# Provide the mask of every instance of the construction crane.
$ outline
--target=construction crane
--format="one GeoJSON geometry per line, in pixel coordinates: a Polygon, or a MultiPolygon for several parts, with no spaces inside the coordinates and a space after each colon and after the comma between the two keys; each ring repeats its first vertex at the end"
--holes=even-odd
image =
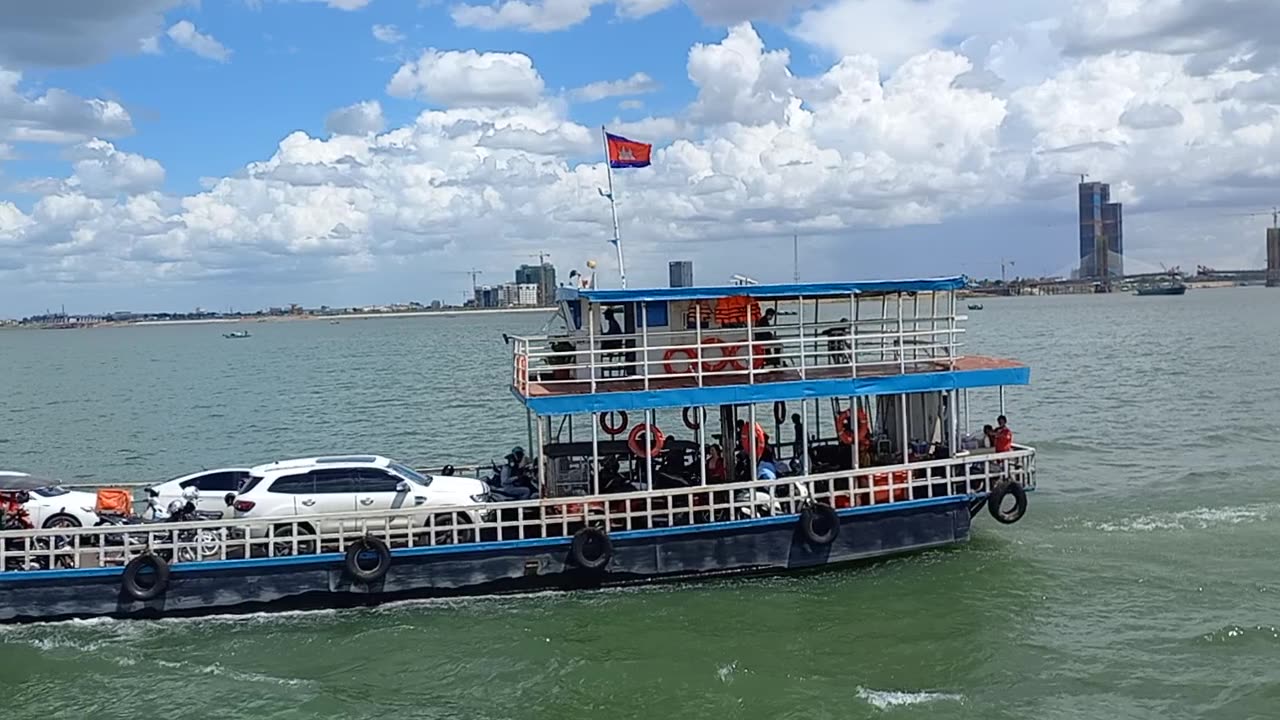
{"type": "Polygon", "coordinates": [[[1280,229],[1280,206],[1275,206],[1269,211],[1241,213],[1229,213],[1225,216],[1244,217],[1264,217],[1270,215],[1272,219],[1272,227],[1280,229]]]}
{"type": "Polygon", "coordinates": [[[478,276],[483,274],[484,270],[474,269],[463,271],[451,271],[454,273],[468,275],[471,277],[472,289],[473,296],[478,287],[477,280],[478,276]]]}
{"type": "Polygon", "coordinates": [[[1088,173],[1074,173],[1060,172],[1056,174],[1063,175],[1068,175],[1080,178],[1080,184],[1084,184],[1086,179],[1090,176],[1088,173]]]}
{"type": "Polygon", "coordinates": [[[543,267],[545,264],[545,259],[551,257],[551,254],[545,251],[540,250],[536,253],[528,255],[531,257],[536,257],[539,261],[539,268],[543,267]]]}

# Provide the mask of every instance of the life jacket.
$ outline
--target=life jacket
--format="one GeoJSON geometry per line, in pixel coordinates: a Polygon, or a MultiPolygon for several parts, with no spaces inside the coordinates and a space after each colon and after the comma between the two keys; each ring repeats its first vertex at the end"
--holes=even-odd
{"type": "Polygon", "coordinates": [[[714,312],[717,323],[722,326],[746,325],[750,314],[752,323],[758,322],[763,315],[759,303],[746,296],[731,296],[717,300],[714,312]]]}

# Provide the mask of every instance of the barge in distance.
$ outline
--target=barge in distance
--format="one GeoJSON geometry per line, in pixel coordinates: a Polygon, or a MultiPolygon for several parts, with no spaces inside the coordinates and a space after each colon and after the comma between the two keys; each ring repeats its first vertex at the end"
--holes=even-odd
{"type": "MultiPolygon", "coordinates": [[[[965,278],[663,289],[559,289],[556,332],[548,336],[511,338],[511,391],[527,412],[531,499],[498,501],[496,493],[464,506],[433,508],[425,514],[404,483],[387,510],[260,518],[236,516],[203,522],[0,532],[0,623],[93,617],[149,617],[367,605],[402,599],[612,586],[727,575],[772,574],[838,565],[965,542],[985,511],[1004,524],[1021,519],[1035,483],[1035,453],[1003,428],[980,445],[968,431],[970,393],[997,392],[1003,414],[1006,386],[1027,385],[1031,371],[1017,362],[962,353],[963,321],[956,302],[965,278]]],[[[359,490],[363,474],[323,471],[326,483],[291,482],[321,494],[327,485],[359,490]]]]}

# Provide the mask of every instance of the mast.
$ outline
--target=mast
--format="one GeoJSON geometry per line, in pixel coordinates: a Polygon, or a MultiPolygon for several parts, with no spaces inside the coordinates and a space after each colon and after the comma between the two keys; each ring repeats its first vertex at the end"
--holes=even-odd
{"type": "Polygon", "coordinates": [[[612,172],[612,165],[609,154],[607,129],[602,125],[602,139],[604,144],[605,160],[608,182],[608,190],[599,190],[600,194],[608,199],[610,204],[613,228],[613,236],[611,241],[615,246],[617,255],[621,288],[626,289],[626,281],[624,256],[621,244],[618,218],[612,172]]]}

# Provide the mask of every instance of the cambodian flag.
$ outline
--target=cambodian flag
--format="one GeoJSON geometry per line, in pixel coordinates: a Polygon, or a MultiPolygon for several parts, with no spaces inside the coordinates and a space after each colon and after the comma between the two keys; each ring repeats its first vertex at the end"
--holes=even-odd
{"type": "Polygon", "coordinates": [[[635,141],[616,135],[605,132],[610,167],[615,169],[628,168],[640,168],[650,166],[652,145],[635,141]]]}

